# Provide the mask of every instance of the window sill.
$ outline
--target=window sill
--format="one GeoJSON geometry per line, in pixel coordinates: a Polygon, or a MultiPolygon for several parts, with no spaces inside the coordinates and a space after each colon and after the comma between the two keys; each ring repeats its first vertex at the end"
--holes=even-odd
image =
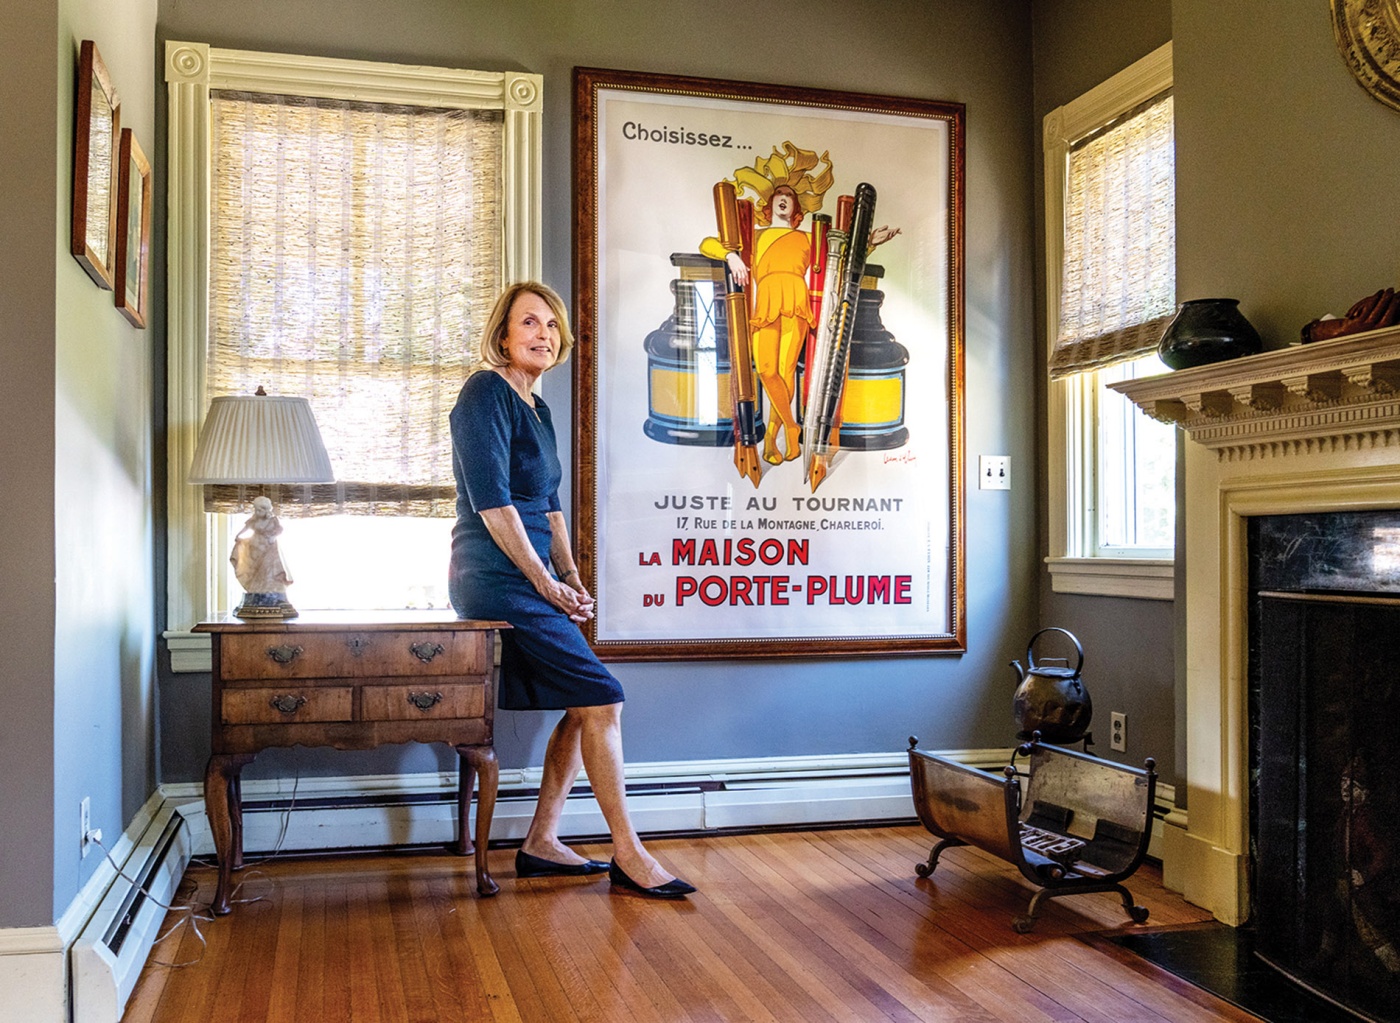
{"type": "Polygon", "coordinates": [[[170,669],[172,673],[209,673],[212,669],[211,636],[207,633],[193,633],[186,631],[166,631],[162,635],[166,642],[170,657],[170,669]]]}
{"type": "Polygon", "coordinates": [[[1174,600],[1175,562],[1170,559],[1077,558],[1045,558],[1051,576],[1052,590],[1057,593],[1107,596],[1159,600],[1174,600]]]}

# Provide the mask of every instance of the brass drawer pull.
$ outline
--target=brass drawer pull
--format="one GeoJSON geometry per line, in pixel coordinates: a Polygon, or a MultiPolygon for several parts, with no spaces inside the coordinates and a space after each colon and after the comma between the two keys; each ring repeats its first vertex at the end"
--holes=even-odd
{"type": "Polygon", "coordinates": [[[284,665],[289,664],[299,655],[304,652],[302,646],[287,646],[272,647],[268,648],[266,652],[276,663],[284,665]]]}
{"type": "Polygon", "coordinates": [[[407,697],[408,701],[420,710],[426,712],[442,701],[443,697],[441,692],[428,693],[426,692],[418,693],[410,692],[407,697]]]}
{"type": "Polygon", "coordinates": [[[272,697],[269,702],[273,708],[284,714],[290,715],[296,713],[299,708],[307,703],[305,696],[285,694],[272,697]]]}
{"type": "Polygon", "coordinates": [[[430,663],[435,657],[444,653],[444,648],[441,644],[428,642],[419,642],[410,644],[409,649],[414,656],[424,663],[430,663]]]}

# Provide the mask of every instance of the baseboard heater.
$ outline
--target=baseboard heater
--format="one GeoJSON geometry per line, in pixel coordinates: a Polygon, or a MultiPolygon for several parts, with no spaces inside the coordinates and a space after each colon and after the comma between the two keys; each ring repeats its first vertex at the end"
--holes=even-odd
{"type": "Polygon", "coordinates": [[[73,1023],[119,1023],[128,1000],[151,951],[169,905],[191,857],[190,829],[168,801],[155,812],[120,864],[121,874],[115,877],[70,951],[72,1014],[73,1023]]]}

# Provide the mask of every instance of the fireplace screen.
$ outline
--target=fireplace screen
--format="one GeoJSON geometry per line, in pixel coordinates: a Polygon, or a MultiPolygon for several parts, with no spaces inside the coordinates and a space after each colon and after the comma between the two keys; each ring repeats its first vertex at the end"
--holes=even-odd
{"type": "Polygon", "coordinates": [[[1400,711],[1400,511],[1272,516],[1251,519],[1248,538],[1251,570],[1250,659],[1252,903],[1259,955],[1306,985],[1372,1020],[1400,1020],[1400,812],[1400,787],[1394,779],[1395,714],[1400,711]]]}

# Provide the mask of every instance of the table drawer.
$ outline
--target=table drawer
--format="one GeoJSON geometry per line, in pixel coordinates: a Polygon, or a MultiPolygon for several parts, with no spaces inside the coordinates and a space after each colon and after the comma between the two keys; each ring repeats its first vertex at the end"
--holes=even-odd
{"type": "Polygon", "coordinates": [[[490,633],[454,631],[361,631],[242,634],[227,634],[221,639],[220,670],[223,680],[278,678],[408,676],[485,675],[491,663],[490,633]]]}
{"type": "Polygon", "coordinates": [[[253,724],[351,721],[353,714],[353,686],[308,686],[299,688],[248,688],[226,689],[222,692],[221,707],[222,722],[226,725],[253,724]]]}
{"type": "Polygon", "coordinates": [[[482,684],[457,684],[435,685],[429,679],[416,684],[366,685],[361,690],[361,720],[377,722],[407,720],[478,718],[485,713],[486,687],[482,684]]]}

